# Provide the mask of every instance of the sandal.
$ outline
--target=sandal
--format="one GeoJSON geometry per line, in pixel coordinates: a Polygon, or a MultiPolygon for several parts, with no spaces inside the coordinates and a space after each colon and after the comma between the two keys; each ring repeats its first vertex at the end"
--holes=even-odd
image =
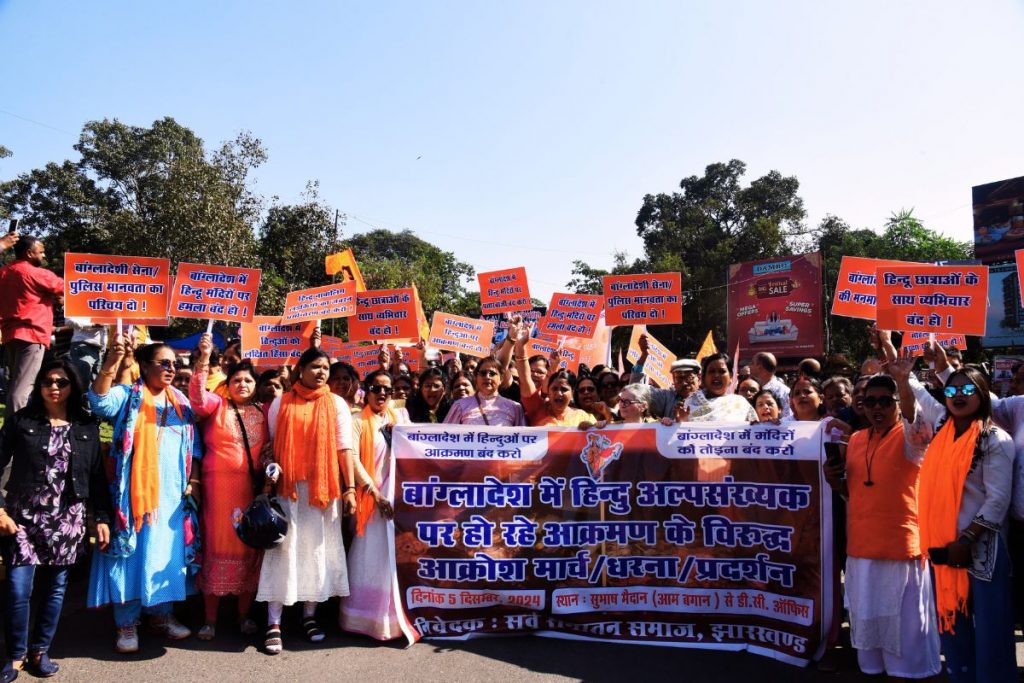
{"type": "Polygon", "coordinates": [[[268,628],[265,634],[264,649],[267,654],[274,655],[279,654],[283,648],[283,644],[281,634],[280,625],[276,624],[272,624],[268,628]]]}
{"type": "Polygon", "coordinates": [[[199,640],[210,641],[215,638],[215,626],[211,624],[206,624],[201,627],[196,636],[199,640]]]}
{"type": "Polygon", "coordinates": [[[322,642],[325,638],[325,634],[318,626],[315,618],[310,617],[303,620],[302,625],[305,631],[306,637],[311,643],[317,643],[322,642]]]}

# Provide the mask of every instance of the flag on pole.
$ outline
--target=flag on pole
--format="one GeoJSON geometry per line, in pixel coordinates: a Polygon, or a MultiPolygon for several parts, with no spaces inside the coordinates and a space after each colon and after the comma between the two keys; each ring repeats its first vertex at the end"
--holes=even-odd
{"type": "Polygon", "coordinates": [[[703,358],[714,354],[718,352],[717,348],[714,342],[712,331],[709,330],[705,339],[696,355],[696,360],[699,364],[703,358]]]}
{"type": "Polygon", "coordinates": [[[341,273],[343,282],[351,280],[356,283],[356,293],[367,291],[363,278],[351,248],[325,256],[325,268],[326,274],[332,276],[341,273]]]}

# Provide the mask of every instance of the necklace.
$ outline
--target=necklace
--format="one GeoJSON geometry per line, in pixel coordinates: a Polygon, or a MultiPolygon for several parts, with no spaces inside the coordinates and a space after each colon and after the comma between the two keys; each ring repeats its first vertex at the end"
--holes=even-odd
{"type": "MultiPolygon", "coordinates": [[[[884,433],[879,438],[875,445],[874,449],[871,451],[866,450],[865,455],[865,463],[867,475],[864,485],[870,487],[874,485],[874,482],[872,478],[872,468],[879,446],[888,434],[898,423],[896,423],[888,427],[884,433]]],[[[869,445],[871,440],[869,437],[869,445]]]]}

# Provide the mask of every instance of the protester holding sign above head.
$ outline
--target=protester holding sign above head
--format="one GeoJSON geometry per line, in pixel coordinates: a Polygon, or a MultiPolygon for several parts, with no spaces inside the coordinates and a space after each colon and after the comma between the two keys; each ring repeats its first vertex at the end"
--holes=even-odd
{"type": "Polygon", "coordinates": [[[256,633],[257,627],[249,616],[258,583],[261,554],[240,542],[233,525],[234,510],[245,510],[253,500],[255,472],[262,472],[261,452],[268,438],[266,419],[256,400],[256,376],[248,359],[228,366],[226,373],[228,399],[205,389],[212,347],[212,336],[204,334],[199,342],[194,374],[189,385],[189,398],[193,411],[202,424],[205,451],[202,463],[202,480],[204,484],[202,519],[204,562],[196,584],[204,595],[205,623],[196,636],[206,641],[214,637],[220,597],[227,595],[238,595],[238,618],[242,634],[256,633]]]}
{"type": "Polygon", "coordinates": [[[847,502],[847,551],[845,586],[850,615],[852,645],[857,649],[860,670],[871,675],[884,673],[899,678],[923,678],[939,674],[940,664],[938,630],[934,622],[934,599],[930,574],[919,539],[918,516],[918,479],[926,442],[918,438],[921,427],[901,419],[895,380],[880,374],[869,379],[863,400],[870,427],[853,433],[844,458],[830,458],[825,466],[826,480],[847,502]]]}
{"type": "Polygon", "coordinates": [[[172,616],[173,602],[183,601],[192,590],[190,566],[195,560],[194,538],[199,529],[186,530],[191,520],[186,507],[188,497],[199,494],[202,481],[197,462],[201,455],[194,414],[187,398],[171,386],[174,375],[174,351],[164,344],[150,344],[139,348],[135,354],[142,375],[136,383],[111,387],[111,380],[125,353],[124,339],[117,334],[88,396],[94,415],[115,423],[111,450],[114,478],[111,487],[116,515],[109,548],[103,553],[94,553],[87,604],[91,607],[112,604],[117,633],[117,652],[128,653],[139,650],[137,627],[143,610],[151,616],[151,627],[171,640],[185,639],[192,633],[172,616]]]}
{"type": "MultiPolygon", "coordinates": [[[[685,402],[700,387],[700,363],[693,359],[678,359],[671,364],[672,387],[652,390],[649,408],[651,415],[658,417],[674,417],[677,404],[685,402]]],[[[640,356],[634,365],[630,383],[641,383],[644,379],[643,370],[649,358],[650,342],[646,334],[641,334],[638,341],[640,352],[640,356]]]]}
{"type": "Polygon", "coordinates": [[[515,359],[521,379],[521,389],[522,403],[530,426],[575,426],[588,425],[593,422],[593,416],[585,411],[571,406],[576,377],[566,370],[558,369],[560,359],[556,350],[547,363],[553,371],[548,373],[544,381],[545,392],[540,392],[527,365],[526,346],[530,337],[530,329],[517,330],[518,335],[515,341],[515,359]]]}
{"type": "Polygon", "coordinates": [[[268,602],[268,625],[264,646],[268,654],[277,654],[282,650],[281,621],[284,606],[303,602],[303,629],[309,642],[321,642],[326,637],[315,620],[316,605],[332,597],[349,595],[349,588],[341,527],[342,503],[347,513],[355,512],[356,496],[352,450],[352,415],[344,400],[330,392],[327,383],[331,360],[322,350],[311,348],[303,353],[298,362],[298,379],[289,392],[274,400],[268,412],[273,458],[281,469],[277,492],[288,519],[288,529],[282,544],[265,552],[260,575],[257,600],[268,602]]]}
{"type": "Polygon", "coordinates": [[[750,364],[750,375],[759,382],[762,388],[772,391],[783,404],[783,417],[788,417],[791,413],[790,401],[789,396],[790,388],[776,376],[777,364],[775,356],[768,352],[758,352],[753,357],[750,364]]]}
{"type": "Polygon", "coordinates": [[[21,236],[13,246],[15,260],[0,269],[0,336],[3,342],[9,375],[4,417],[9,417],[26,405],[31,394],[34,381],[42,363],[44,354],[50,345],[53,328],[54,304],[63,302],[64,280],[42,266],[47,262],[43,241],[30,236],[21,236]]]}
{"type": "Polygon", "coordinates": [[[731,382],[731,374],[729,368],[730,357],[722,352],[704,357],[701,362],[701,388],[687,399],[683,411],[677,411],[677,419],[693,421],[738,422],[750,423],[757,419],[753,406],[742,396],[727,393],[731,382]]]}
{"type": "MultiPolygon", "coordinates": [[[[498,389],[501,381],[502,371],[499,361],[492,357],[480,359],[475,376],[475,394],[454,400],[444,422],[450,424],[468,424],[494,426],[525,426],[525,416],[522,406],[518,403],[498,395],[498,389]]],[[[452,394],[454,399],[455,393],[453,389],[452,394]]]]}

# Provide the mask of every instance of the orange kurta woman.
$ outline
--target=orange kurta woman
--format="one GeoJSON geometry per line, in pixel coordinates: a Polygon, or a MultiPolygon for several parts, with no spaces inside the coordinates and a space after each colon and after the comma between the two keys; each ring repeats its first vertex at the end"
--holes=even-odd
{"type": "Polygon", "coordinates": [[[242,543],[235,532],[233,522],[236,510],[245,510],[253,499],[253,486],[250,468],[261,471],[260,454],[267,437],[267,427],[263,411],[256,402],[256,374],[248,360],[235,363],[227,367],[226,380],[227,399],[205,389],[208,377],[212,337],[206,333],[198,345],[199,355],[189,387],[190,403],[201,425],[206,455],[202,465],[203,498],[202,519],[204,545],[204,562],[196,584],[204,594],[205,624],[197,634],[200,639],[213,639],[220,598],[225,595],[237,595],[239,621],[243,634],[255,633],[258,628],[249,615],[259,578],[261,552],[242,543]]]}

